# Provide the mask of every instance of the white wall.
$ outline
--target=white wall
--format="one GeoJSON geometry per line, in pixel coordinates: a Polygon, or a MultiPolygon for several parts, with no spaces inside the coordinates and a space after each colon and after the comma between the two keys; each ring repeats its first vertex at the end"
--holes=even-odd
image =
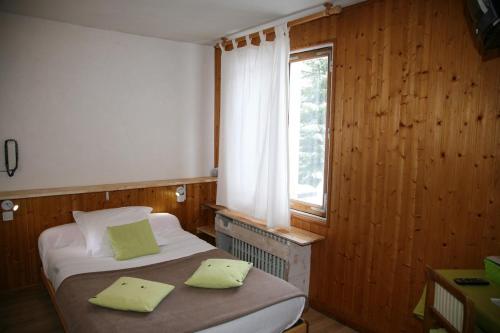
{"type": "Polygon", "coordinates": [[[20,166],[14,177],[10,178],[4,173],[0,173],[0,191],[24,189],[192,177],[208,175],[213,162],[213,47],[176,42],[78,26],[52,21],[0,13],[0,169],[4,170],[3,139],[16,138],[20,146],[20,166]]]}

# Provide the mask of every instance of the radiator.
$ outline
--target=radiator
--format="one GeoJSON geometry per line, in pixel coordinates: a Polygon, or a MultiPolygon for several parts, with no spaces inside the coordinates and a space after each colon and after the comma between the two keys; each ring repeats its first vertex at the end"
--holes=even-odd
{"type": "Polygon", "coordinates": [[[309,286],[310,260],[310,245],[303,246],[290,241],[289,239],[282,237],[242,221],[222,215],[221,213],[217,213],[215,221],[216,237],[216,246],[230,253],[241,260],[252,262],[255,267],[291,283],[307,294],[309,286]]]}
{"type": "Polygon", "coordinates": [[[232,238],[231,254],[240,259],[245,261],[252,262],[255,267],[280,278],[285,280],[285,273],[287,264],[285,260],[274,255],[250,244],[243,241],[237,238],[232,238]]]}
{"type": "Polygon", "coordinates": [[[436,282],[434,292],[434,302],[433,306],[458,332],[463,332],[464,309],[464,305],[458,299],[437,283],[436,282]]]}

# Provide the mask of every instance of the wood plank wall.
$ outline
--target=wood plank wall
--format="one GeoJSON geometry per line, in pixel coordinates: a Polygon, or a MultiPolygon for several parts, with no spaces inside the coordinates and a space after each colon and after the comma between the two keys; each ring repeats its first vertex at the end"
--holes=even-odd
{"type": "Polygon", "coordinates": [[[105,192],[52,196],[12,200],[19,205],[19,210],[15,214],[15,220],[8,222],[0,222],[0,290],[19,288],[39,283],[39,274],[41,265],[38,253],[38,237],[42,231],[50,227],[72,222],[72,210],[79,210],[87,211],[100,209],[134,205],[141,205],[153,207],[153,212],[170,212],[178,217],[184,229],[194,233],[197,226],[207,224],[204,217],[206,213],[200,205],[207,202],[214,203],[216,194],[216,182],[211,183],[187,184],[187,200],[182,203],[177,203],[175,194],[176,186],[158,187],[108,192],[111,200],[105,201],[105,192]]]}
{"type": "Polygon", "coordinates": [[[328,225],[293,218],[293,225],[327,236],[326,241],[313,246],[310,300],[313,307],[336,317],[363,331],[388,332],[419,332],[422,326],[411,314],[424,285],[424,266],[429,265],[440,268],[481,268],[484,256],[500,253],[500,59],[482,62],[474,47],[465,19],[462,0],[375,0],[344,9],[341,15],[323,19],[292,28],[290,32],[292,50],[335,40],[334,113],[334,145],[331,160],[333,167],[328,225]]]}

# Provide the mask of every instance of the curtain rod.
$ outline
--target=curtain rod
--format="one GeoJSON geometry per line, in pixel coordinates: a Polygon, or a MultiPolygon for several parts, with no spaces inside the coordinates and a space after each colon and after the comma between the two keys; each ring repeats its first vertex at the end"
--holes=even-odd
{"type": "MultiPolygon", "coordinates": [[[[333,15],[339,15],[342,11],[342,7],[338,5],[334,6],[331,2],[327,2],[322,5],[325,7],[324,10],[302,17],[287,22],[287,25],[289,28],[295,26],[333,15]]],[[[227,37],[222,37],[221,40],[223,45],[226,46],[231,44],[231,41],[227,37]]],[[[263,34],[274,33],[274,27],[270,27],[263,30],[263,34]]],[[[259,32],[255,32],[248,35],[251,39],[259,36],[259,32]]],[[[245,40],[245,35],[234,39],[237,43],[245,40]]],[[[217,48],[219,47],[219,43],[213,46],[217,48]]]]}

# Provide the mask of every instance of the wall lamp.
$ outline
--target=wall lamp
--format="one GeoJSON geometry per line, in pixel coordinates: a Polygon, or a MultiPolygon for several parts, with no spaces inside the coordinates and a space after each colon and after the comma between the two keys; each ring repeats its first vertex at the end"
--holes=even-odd
{"type": "Polygon", "coordinates": [[[3,221],[9,221],[13,220],[14,212],[18,210],[19,206],[18,204],[14,204],[11,200],[5,200],[1,202],[2,213],[2,217],[3,221]]]}
{"type": "Polygon", "coordinates": [[[186,185],[182,185],[182,186],[177,187],[176,192],[176,201],[179,202],[184,202],[186,199],[186,185]]]}

